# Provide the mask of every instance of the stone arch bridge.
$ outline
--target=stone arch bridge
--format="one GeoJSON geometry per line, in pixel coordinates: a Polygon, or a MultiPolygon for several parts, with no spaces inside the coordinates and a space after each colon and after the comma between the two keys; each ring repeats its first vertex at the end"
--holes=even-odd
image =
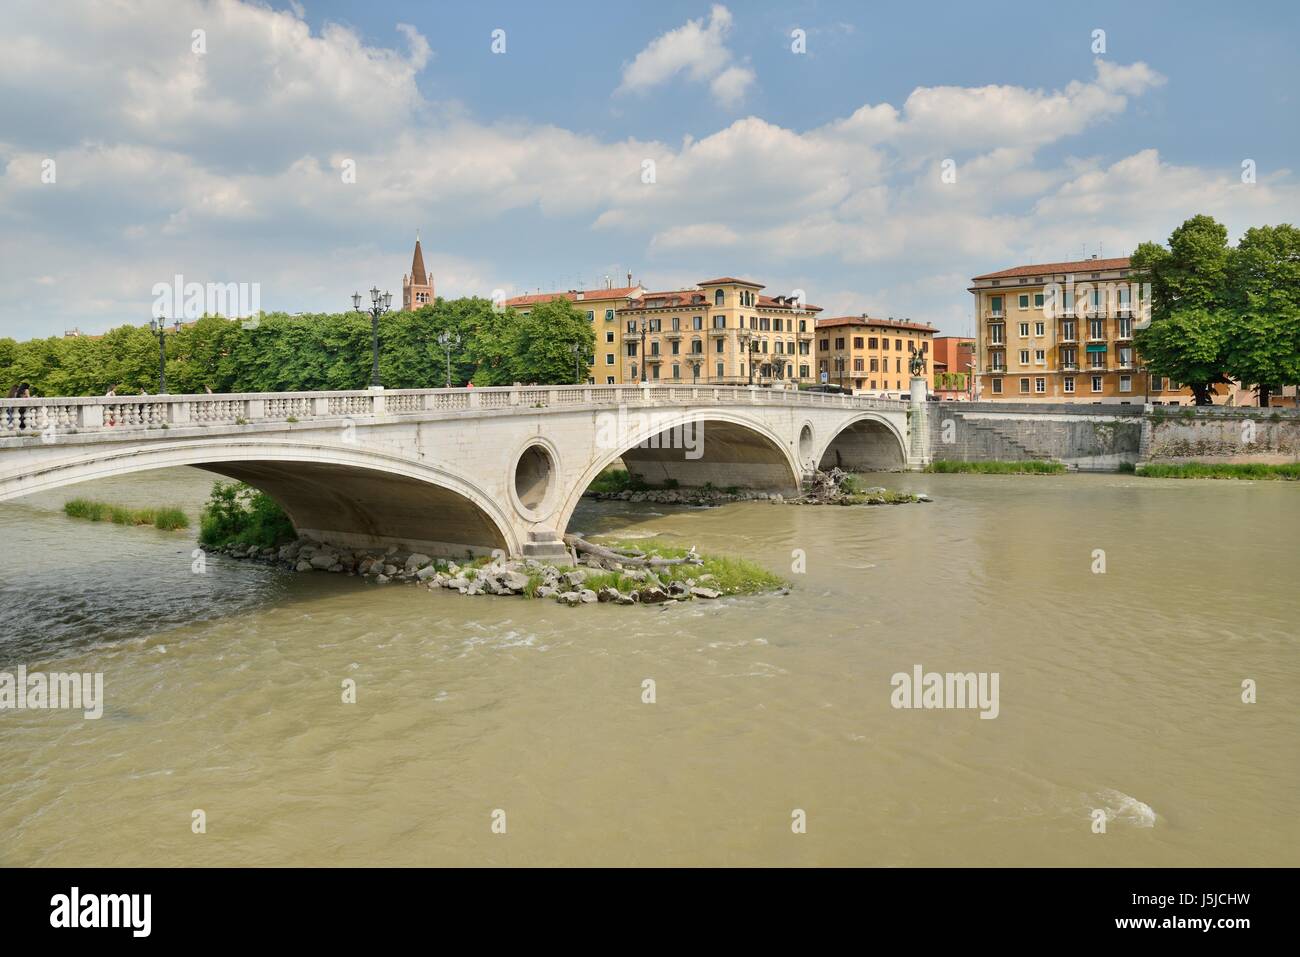
{"type": "Polygon", "coordinates": [[[280,502],[301,534],[356,547],[390,544],[441,554],[504,550],[513,557],[563,558],[562,535],[585,489],[601,471],[621,459],[632,474],[654,484],[673,479],[683,486],[743,487],[791,494],[816,466],[887,470],[920,467],[929,459],[924,402],[731,386],[632,385],[29,399],[0,401],[0,501],[98,478],[173,466],[194,466],[256,486],[280,502]]]}

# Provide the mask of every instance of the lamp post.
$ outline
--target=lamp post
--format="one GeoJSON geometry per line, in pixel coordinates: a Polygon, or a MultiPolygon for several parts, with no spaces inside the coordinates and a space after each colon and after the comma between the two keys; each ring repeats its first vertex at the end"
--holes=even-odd
{"type": "Polygon", "coordinates": [[[702,363],[698,360],[692,360],[690,363],[692,369],[693,381],[693,385],[698,384],[699,373],[702,363]]]}
{"type": "Polygon", "coordinates": [[[843,376],[845,365],[845,357],[841,355],[835,357],[835,363],[840,390],[843,390],[843,376]]]}
{"type": "Polygon", "coordinates": [[[388,292],[381,293],[377,286],[370,289],[371,305],[369,311],[361,308],[362,297],[360,293],[354,293],[352,297],[355,311],[364,314],[368,311],[372,319],[372,372],[370,388],[375,389],[383,389],[379,368],[379,341],[378,336],[379,318],[390,309],[392,295],[388,292]]]}
{"type": "Polygon", "coordinates": [[[583,384],[583,377],[581,373],[581,361],[585,356],[585,352],[581,340],[575,340],[572,344],[570,348],[574,355],[575,359],[575,384],[583,384]]]}
{"type": "MultiPolygon", "coordinates": [[[[158,394],[167,394],[165,370],[166,354],[165,344],[166,328],[166,322],[164,317],[151,319],[150,326],[153,332],[159,337],[159,385],[158,394]]],[[[179,332],[181,325],[180,319],[176,319],[173,323],[173,330],[179,332]]]]}
{"type": "Polygon", "coordinates": [[[452,388],[451,367],[450,359],[452,349],[460,346],[461,340],[459,335],[446,331],[444,331],[438,334],[437,339],[438,344],[442,347],[445,352],[446,360],[446,388],[452,388]]]}
{"type": "Polygon", "coordinates": [[[647,363],[646,344],[646,340],[648,328],[648,320],[643,316],[640,320],[640,380],[643,384],[647,381],[646,368],[647,363]]]}

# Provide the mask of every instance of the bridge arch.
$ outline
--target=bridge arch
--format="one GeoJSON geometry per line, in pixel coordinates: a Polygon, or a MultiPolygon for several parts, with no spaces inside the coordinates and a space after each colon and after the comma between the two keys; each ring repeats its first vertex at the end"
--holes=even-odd
{"type": "Polygon", "coordinates": [[[679,413],[656,408],[649,422],[613,432],[605,441],[600,441],[601,429],[597,429],[598,444],[589,466],[581,473],[568,493],[556,525],[561,531],[566,528],[584,492],[596,477],[621,458],[631,471],[654,485],[673,478],[684,488],[711,483],[717,487],[739,486],[789,494],[798,493],[802,473],[790,441],[763,422],[744,415],[723,410],[695,410],[679,413]],[[693,443],[701,454],[692,459],[693,443]],[[670,436],[666,448],[662,436],[670,436]]]}
{"type": "Polygon", "coordinates": [[[178,466],[192,466],[247,483],[267,493],[285,509],[299,533],[358,548],[400,542],[410,547],[451,553],[486,552],[499,548],[518,555],[522,545],[519,534],[498,503],[471,482],[447,470],[386,453],[345,445],[223,438],[206,440],[138,445],[95,451],[83,457],[65,457],[18,476],[0,478],[0,501],[104,477],[178,466]]]}
{"type": "Polygon", "coordinates": [[[817,456],[817,467],[822,470],[838,467],[847,471],[888,471],[906,469],[908,460],[906,438],[889,418],[875,412],[864,412],[846,419],[832,434],[817,456]]]}

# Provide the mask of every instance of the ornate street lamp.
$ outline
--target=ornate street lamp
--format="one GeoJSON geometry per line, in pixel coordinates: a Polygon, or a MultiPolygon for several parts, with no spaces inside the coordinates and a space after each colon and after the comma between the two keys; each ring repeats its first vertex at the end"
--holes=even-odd
{"type": "Polygon", "coordinates": [[[378,336],[379,318],[390,310],[392,297],[390,292],[380,293],[378,287],[374,287],[370,290],[371,300],[371,306],[369,310],[361,309],[362,298],[361,294],[354,292],[353,297],[354,310],[363,314],[368,311],[372,319],[372,373],[370,387],[374,389],[383,389],[379,368],[379,341],[378,336]]]}
{"type": "MultiPolygon", "coordinates": [[[[165,342],[166,330],[166,321],[164,317],[158,317],[151,320],[150,325],[151,330],[159,337],[159,385],[158,394],[167,394],[165,370],[166,354],[165,342]]],[[[181,328],[181,321],[177,319],[173,323],[173,331],[179,332],[181,328]]]]}
{"type": "Polygon", "coordinates": [[[641,343],[640,347],[641,351],[640,362],[640,382],[646,383],[646,339],[648,327],[648,320],[643,316],[640,320],[640,339],[641,343]]]}
{"type": "Polygon", "coordinates": [[[698,384],[699,373],[702,365],[701,360],[692,360],[690,363],[692,369],[693,381],[693,385],[698,384]]]}
{"type": "Polygon", "coordinates": [[[838,376],[839,386],[843,390],[843,376],[845,365],[845,357],[841,355],[835,357],[835,364],[838,376]]]}
{"type": "Polygon", "coordinates": [[[452,350],[459,347],[461,343],[460,335],[444,331],[438,334],[437,339],[438,344],[443,348],[446,356],[446,388],[452,388],[451,367],[450,359],[452,350]]]}
{"type": "Polygon", "coordinates": [[[586,355],[586,351],[583,347],[581,340],[576,340],[571,344],[570,349],[573,353],[575,357],[575,384],[583,384],[584,378],[581,373],[581,364],[582,360],[586,355]]]}

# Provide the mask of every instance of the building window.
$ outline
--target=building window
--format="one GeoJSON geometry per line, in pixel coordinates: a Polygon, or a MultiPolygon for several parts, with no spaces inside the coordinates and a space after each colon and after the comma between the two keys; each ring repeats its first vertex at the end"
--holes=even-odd
{"type": "Polygon", "coordinates": [[[901,339],[895,339],[895,351],[902,351],[903,347],[901,339]]]}
{"type": "Polygon", "coordinates": [[[1063,392],[1066,394],[1074,394],[1075,390],[1075,382],[1074,377],[1068,376],[1063,378],[1063,392]]]}
{"type": "Polygon", "coordinates": [[[703,316],[694,316],[692,322],[692,328],[697,331],[702,330],[703,328],[703,316]]]}
{"type": "Polygon", "coordinates": [[[1045,335],[1045,324],[1041,321],[1035,322],[1035,336],[1041,337],[1045,335]]]}
{"type": "Polygon", "coordinates": [[[886,351],[890,349],[890,340],[886,338],[881,340],[882,349],[886,351]]]}
{"type": "Polygon", "coordinates": [[[716,364],[716,375],[719,379],[724,377],[724,365],[721,361],[716,364]]]}
{"type": "Polygon", "coordinates": [[[724,350],[724,340],[720,338],[715,340],[715,351],[721,354],[724,350]]]}
{"type": "Polygon", "coordinates": [[[657,381],[660,377],[660,370],[658,365],[653,365],[650,370],[651,374],[651,378],[657,381]]]}
{"type": "Polygon", "coordinates": [[[1149,389],[1156,392],[1163,391],[1163,383],[1164,381],[1162,376],[1150,376],[1150,382],[1149,389]]]}
{"type": "Polygon", "coordinates": [[[1044,307],[1045,301],[1044,294],[1041,293],[1034,296],[1034,304],[1036,308],[1040,308],[1044,307]]]}
{"type": "Polygon", "coordinates": [[[1093,375],[1091,378],[1091,386],[1092,392],[1097,393],[1102,392],[1102,387],[1103,377],[1099,375],[1093,375]]]}
{"type": "Polygon", "coordinates": [[[1018,298],[1019,309],[1028,309],[1029,307],[1030,298],[1028,294],[1021,294],[1018,298]]]}
{"type": "Polygon", "coordinates": [[[1035,377],[1035,386],[1034,390],[1036,394],[1045,394],[1046,390],[1046,381],[1045,377],[1035,377]]]}
{"type": "Polygon", "coordinates": [[[594,311],[589,310],[586,314],[587,320],[590,322],[594,322],[594,311]]]}
{"type": "Polygon", "coordinates": [[[861,372],[865,371],[864,366],[864,360],[861,358],[854,358],[853,363],[854,361],[853,372],[861,372]]]}
{"type": "Polygon", "coordinates": [[[864,348],[864,338],[859,336],[855,336],[853,342],[854,340],[854,349],[860,349],[864,348]]]}
{"type": "Polygon", "coordinates": [[[614,358],[614,353],[605,353],[605,363],[607,366],[611,366],[615,364],[614,358]]]}
{"type": "Polygon", "coordinates": [[[990,311],[994,316],[998,316],[1002,315],[1003,309],[1003,296],[999,295],[990,297],[990,311]]]}
{"type": "Polygon", "coordinates": [[[1023,349],[1019,351],[1019,361],[1021,365],[1029,365],[1029,350],[1023,349]]]}
{"type": "Polygon", "coordinates": [[[845,347],[845,339],[841,337],[837,337],[835,340],[835,348],[838,350],[843,350],[845,347]]]}
{"type": "Polygon", "coordinates": [[[1030,327],[1028,322],[1021,322],[1019,325],[1019,334],[1021,338],[1027,338],[1029,335],[1029,329],[1030,327]]]}
{"type": "Polygon", "coordinates": [[[999,378],[991,380],[992,392],[994,394],[1003,394],[1002,384],[1003,380],[999,378]]]}
{"type": "Polygon", "coordinates": [[[636,357],[637,355],[638,343],[634,341],[630,341],[625,344],[628,357],[636,357]]]}
{"type": "Polygon", "coordinates": [[[675,362],[672,366],[672,377],[675,381],[680,379],[680,365],[675,362]]]}
{"type": "Polygon", "coordinates": [[[873,350],[878,348],[878,338],[874,337],[870,337],[868,340],[868,348],[873,349],[873,350]]]}
{"type": "Polygon", "coordinates": [[[605,310],[605,321],[613,321],[615,317],[615,310],[611,308],[605,310]]]}
{"type": "Polygon", "coordinates": [[[1101,340],[1105,338],[1104,327],[1104,320],[1100,319],[1089,319],[1089,338],[1095,340],[1101,340]]]}
{"type": "Polygon", "coordinates": [[[805,379],[809,378],[809,366],[805,364],[799,366],[799,374],[800,378],[805,379]]]}
{"type": "Polygon", "coordinates": [[[876,357],[872,357],[870,360],[870,371],[874,373],[879,371],[879,359],[876,357]]]}
{"type": "Polygon", "coordinates": [[[1019,381],[1019,390],[1021,394],[1028,394],[1030,390],[1030,379],[1027,377],[1022,377],[1019,381]]]}
{"type": "Polygon", "coordinates": [[[1130,392],[1132,387],[1131,376],[1129,375],[1121,375],[1119,378],[1119,390],[1122,392],[1130,392]]]}
{"type": "Polygon", "coordinates": [[[611,375],[606,377],[606,385],[615,385],[615,377],[611,375]]]}
{"type": "Polygon", "coordinates": [[[714,303],[715,307],[722,307],[724,303],[724,293],[722,289],[716,289],[714,296],[714,303]]]}
{"type": "Polygon", "coordinates": [[[1035,363],[1040,365],[1045,363],[1045,350],[1040,349],[1035,351],[1035,363]]]}
{"type": "Polygon", "coordinates": [[[607,330],[605,341],[608,343],[614,343],[614,332],[611,330],[607,330]]]}
{"type": "Polygon", "coordinates": [[[1076,337],[1076,329],[1074,320],[1062,321],[1061,332],[1061,336],[1064,341],[1073,341],[1076,337]]]}
{"type": "Polygon", "coordinates": [[[712,317],[712,327],[715,329],[726,329],[726,319],[725,315],[716,315],[712,317]]]}
{"type": "Polygon", "coordinates": [[[672,340],[671,345],[671,353],[675,355],[679,354],[680,350],[680,342],[677,340],[672,340]]]}
{"type": "Polygon", "coordinates": [[[990,334],[992,344],[999,345],[1004,342],[1004,327],[1001,323],[990,326],[990,334]]]}

